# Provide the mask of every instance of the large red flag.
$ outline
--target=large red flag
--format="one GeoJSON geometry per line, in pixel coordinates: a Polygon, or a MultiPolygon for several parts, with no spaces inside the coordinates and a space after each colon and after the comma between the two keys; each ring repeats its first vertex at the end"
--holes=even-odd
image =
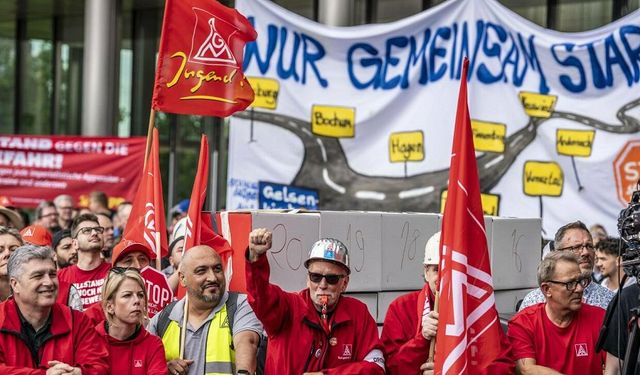
{"type": "Polygon", "coordinates": [[[467,102],[467,83],[468,59],[465,58],[460,87],[451,159],[447,199],[443,218],[440,263],[440,299],[439,324],[436,341],[435,374],[480,374],[485,368],[499,357],[501,352],[500,326],[496,309],[481,201],[480,190],[470,117],[467,102]]]}
{"type": "Polygon", "coordinates": [[[254,93],[242,70],[244,44],[256,40],[257,34],[246,18],[234,9],[226,7],[213,0],[166,0],[165,10],[152,105],[155,110],[174,113],[225,117],[244,109],[253,102],[254,93]]]}
{"type": "Polygon", "coordinates": [[[122,240],[129,240],[147,245],[157,257],[159,252],[161,258],[168,254],[164,205],[159,160],[159,148],[158,131],[154,127],[152,137],[152,145],[145,168],[133,202],[129,220],[124,231],[122,240]],[[156,236],[160,237],[160,251],[158,251],[156,244],[156,236]]]}

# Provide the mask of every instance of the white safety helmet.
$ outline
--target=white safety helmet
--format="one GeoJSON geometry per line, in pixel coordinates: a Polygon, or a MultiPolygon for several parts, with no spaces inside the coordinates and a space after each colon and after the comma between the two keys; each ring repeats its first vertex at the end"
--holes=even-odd
{"type": "Polygon", "coordinates": [[[304,265],[307,269],[312,260],[317,260],[328,261],[342,266],[347,270],[347,274],[350,274],[349,258],[346,246],[339,240],[331,238],[324,238],[315,242],[310,250],[308,259],[305,261],[304,265]]]}
{"type": "Polygon", "coordinates": [[[174,226],[172,235],[169,239],[170,244],[169,247],[169,254],[171,255],[173,249],[179,241],[184,239],[186,234],[187,221],[187,217],[184,217],[177,222],[174,226]]]}
{"type": "Polygon", "coordinates": [[[425,254],[423,264],[426,265],[439,265],[439,254],[440,240],[441,232],[436,232],[427,242],[425,248],[425,254]]]}

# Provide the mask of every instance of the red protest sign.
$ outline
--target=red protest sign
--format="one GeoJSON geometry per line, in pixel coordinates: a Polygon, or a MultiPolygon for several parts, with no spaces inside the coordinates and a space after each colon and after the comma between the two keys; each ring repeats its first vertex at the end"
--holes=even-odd
{"type": "Polygon", "coordinates": [[[6,201],[15,206],[24,207],[35,207],[43,200],[51,200],[61,194],[69,194],[81,205],[88,204],[88,194],[94,190],[104,191],[110,198],[110,206],[117,205],[120,201],[132,200],[141,176],[139,172],[142,168],[145,146],[145,137],[118,138],[17,135],[0,135],[0,201],[6,201]]]}
{"type": "Polygon", "coordinates": [[[254,101],[254,93],[242,70],[244,44],[256,39],[257,35],[249,21],[234,9],[226,7],[213,0],[167,0],[166,2],[152,105],[155,110],[174,113],[226,117],[249,106],[254,101]]]}
{"type": "Polygon", "coordinates": [[[148,305],[147,303],[149,319],[151,318],[163,309],[167,305],[172,302],[174,297],[173,292],[169,286],[166,276],[162,272],[148,266],[141,270],[141,275],[145,280],[148,298],[148,305]]]}

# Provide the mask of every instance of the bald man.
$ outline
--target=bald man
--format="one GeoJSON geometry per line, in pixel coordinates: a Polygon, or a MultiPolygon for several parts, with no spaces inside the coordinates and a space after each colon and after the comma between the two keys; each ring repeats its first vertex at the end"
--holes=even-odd
{"type": "Polygon", "coordinates": [[[194,247],[185,252],[178,271],[180,284],[185,288],[188,301],[188,321],[186,333],[184,360],[179,357],[180,334],[183,318],[185,298],[169,305],[151,320],[148,330],[162,338],[170,375],[198,375],[208,373],[254,373],[256,369],[256,357],[262,326],[247,302],[246,295],[226,291],[226,283],[221,258],[212,248],[204,245],[194,247]]]}

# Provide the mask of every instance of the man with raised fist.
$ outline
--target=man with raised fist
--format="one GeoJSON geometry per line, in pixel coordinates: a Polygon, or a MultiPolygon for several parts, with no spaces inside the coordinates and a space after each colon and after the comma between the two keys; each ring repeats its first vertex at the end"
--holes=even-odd
{"type": "Polygon", "coordinates": [[[350,272],[348,250],[343,243],[335,239],[324,238],[314,243],[304,264],[308,270],[307,288],[299,292],[285,292],[279,287],[269,283],[270,269],[265,253],[271,248],[272,233],[266,229],[262,228],[251,231],[246,256],[246,279],[249,303],[264,326],[269,338],[265,374],[343,374],[347,373],[370,374],[385,374],[383,347],[378,337],[377,327],[365,304],[353,298],[343,296],[348,284],[350,272]]]}

